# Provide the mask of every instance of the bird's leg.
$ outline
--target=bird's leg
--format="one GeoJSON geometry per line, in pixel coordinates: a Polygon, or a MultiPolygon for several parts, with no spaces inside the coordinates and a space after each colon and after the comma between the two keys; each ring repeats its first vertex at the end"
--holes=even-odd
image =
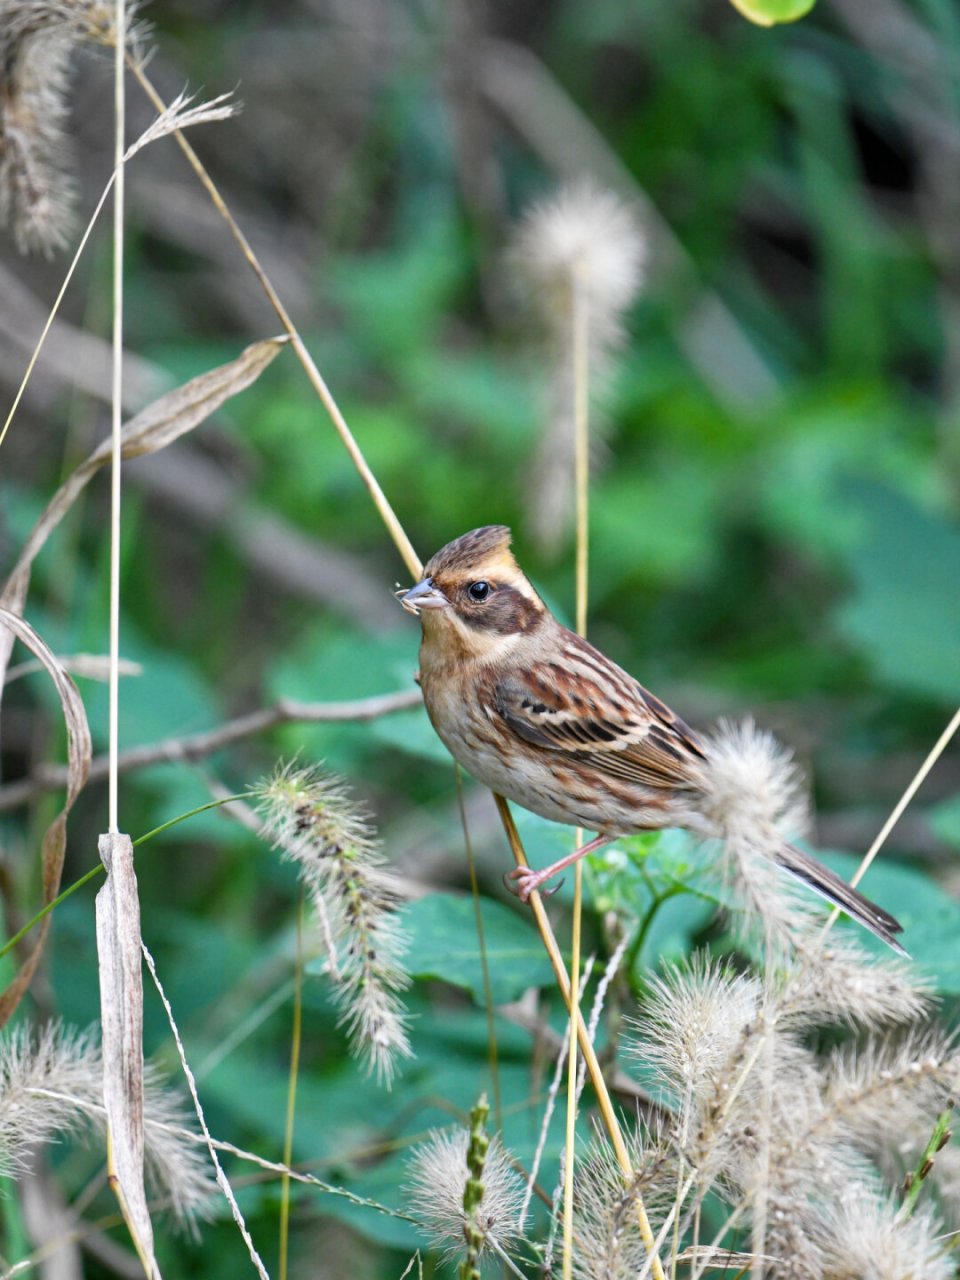
{"type": "Polygon", "coordinates": [[[599,835],[570,854],[544,869],[538,870],[524,866],[518,866],[504,876],[504,883],[526,903],[531,893],[539,890],[542,884],[558,872],[571,865],[585,855],[613,842],[616,837],[608,835],[599,835]]]}

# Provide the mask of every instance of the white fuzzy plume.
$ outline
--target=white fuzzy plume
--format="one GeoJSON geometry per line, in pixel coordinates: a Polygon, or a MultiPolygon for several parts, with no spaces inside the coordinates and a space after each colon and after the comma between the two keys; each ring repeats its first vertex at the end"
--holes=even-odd
{"type": "Polygon", "coordinates": [[[400,993],[410,982],[401,962],[407,943],[396,921],[396,907],[403,897],[400,883],[387,872],[381,848],[342,781],[315,768],[287,764],[253,790],[258,810],[276,847],[298,866],[300,877],[312,901],[328,945],[330,979],[354,1051],[389,1088],[400,1058],[411,1056],[406,1016],[400,993]]]}
{"type": "MultiPolygon", "coordinates": [[[[548,337],[550,374],[544,430],[534,470],[533,508],[536,531],[545,547],[555,546],[569,527],[573,509],[574,406],[572,336],[575,302],[583,306],[591,387],[594,391],[609,369],[612,356],[623,337],[623,316],[640,288],[647,245],[633,212],[618,196],[582,181],[535,205],[519,225],[510,254],[548,337]]],[[[599,421],[594,413],[592,434],[596,440],[599,421]]]]}
{"type": "MultiPolygon", "coordinates": [[[[21,1025],[0,1040],[0,1174],[17,1177],[28,1167],[31,1149],[67,1133],[105,1135],[106,1120],[103,1102],[103,1063],[99,1044],[92,1032],[82,1033],[54,1023],[37,1030],[21,1025]]],[[[148,1065],[146,1075],[145,1108],[145,1150],[148,1179],[154,1192],[168,1200],[177,1218],[187,1221],[212,1211],[214,1186],[201,1147],[191,1140],[189,1120],[181,1097],[163,1084],[158,1073],[148,1065]]]]}
{"type": "Polygon", "coordinates": [[[768,732],[758,728],[751,718],[739,723],[722,720],[707,742],[707,761],[699,781],[703,793],[700,808],[711,829],[704,833],[727,840],[742,840],[755,844],[768,844],[801,836],[809,823],[803,777],[790,752],[768,732]]]}
{"type": "MultiPolygon", "coordinates": [[[[465,1128],[454,1132],[434,1131],[426,1142],[415,1149],[409,1167],[408,1191],[411,1209],[435,1244],[451,1255],[463,1248],[465,1224],[464,1193],[470,1172],[467,1161],[471,1135],[465,1128]]],[[[485,1153],[482,1176],[483,1192],[475,1221],[487,1243],[503,1249],[520,1236],[518,1220],[524,1193],[523,1180],[514,1168],[499,1138],[493,1136],[485,1153]]]]}
{"type": "Polygon", "coordinates": [[[802,775],[790,752],[749,718],[739,723],[722,720],[706,742],[706,759],[697,769],[698,807],[701,824],[697,834],[721,841],[723,877],[748,910],[739,927],[749,929],[761,924],[767,945],[791,943],[811,932],[813,902],[805,892],[777,866],[776,857],[783,844],[802,834],[808,822],[802,775]]]}

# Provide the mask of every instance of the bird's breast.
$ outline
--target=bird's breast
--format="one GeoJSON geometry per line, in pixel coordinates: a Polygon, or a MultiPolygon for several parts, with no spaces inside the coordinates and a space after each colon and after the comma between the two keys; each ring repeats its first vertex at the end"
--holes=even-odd
{"type": "Polygon", "coordinates": [[[465,664],[442,664],[428,659],[421,651],[421,685],[428,715],[436,732],[456,760],[477,780],[501,795],[550,820],[598,831],[624,833],[663,822],[648,822],[644,801],[647,790],[601,780],[596,770],[566,753],[541,749],[521,739],[510,730],[496,710],[495,684],[489,674],[466,669],[465,664]]]}

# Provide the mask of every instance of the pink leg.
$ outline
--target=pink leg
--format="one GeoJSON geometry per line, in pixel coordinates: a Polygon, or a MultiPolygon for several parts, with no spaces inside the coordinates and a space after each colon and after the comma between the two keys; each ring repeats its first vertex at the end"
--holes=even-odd
{"type": "Polygon", "coordinates": [[[615,840],[615,836],[599,835],[562,859],[539,871],[528,867],[518,867],[504,876],[504,882],[510,881],[509,887],[526,903],[531,893],[539,890],[543,883],[558,872],[571,865],[585,855],[605,846],[615,840]]]}

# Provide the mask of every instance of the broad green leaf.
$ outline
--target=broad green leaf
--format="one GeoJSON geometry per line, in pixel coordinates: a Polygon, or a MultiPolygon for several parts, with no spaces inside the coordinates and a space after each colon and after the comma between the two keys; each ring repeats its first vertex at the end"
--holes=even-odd
{"type": "MultiPolygon", "coordinates": [[[[960,903],[928,876],[906,865],[882,860],[872,865],[861,889],[870,898],[893,913],[904,927],[900,940],[916,964],[935,981],[938,992],[951,995],[960,993],[960,947],[956,944],[960,934],[960,903]]],[[[819,858],[847,880],[852,876],[860,862],[854,855],[817,853],[819,858]]],[[[884,944],[859,928],[856,936],[869,948],[883,954],[890,954],[884,944]]]]}
{"type": "Polygon", "coordinates": [[[838,621],[842,634],[862,651],[882,678],[895,685],[954,704],[960,699],[960,663],[956,644],[960,631],[960,533],[953,525],[924,511],[894,491],[864,481],[844,485],[841,499],[862,518],[863,533],[856,546],[847,551],[847,564],[854,581],[854,597],[839,610],[838,621]]]}
{"type": "MultiPolygon", "coordinates": [[[[484,1000],[481,954],[477,934],[474,905],[471,897],[449,894],[430,894],[404,907],[400,914],[401,925],[412,939],[407,962],[416,978],[435,978],[468,990],[478,1004],[484,1000]]],[[[482,898],[481,910],[493,1001],[496,1005],[516,999],[529,987],[546,985],[553,980],[552,970],[537,931],[515,911],[499,903],[482,898]]]]}
{"type": "Polygon", "coordinates": [[[434,762],[447,768],[452,776],[453,767],[451,756],[433,729],[423,707],[385,717],[373,722],[370,726],[371,736],[377,741],[409,755],[434,762]]]}

